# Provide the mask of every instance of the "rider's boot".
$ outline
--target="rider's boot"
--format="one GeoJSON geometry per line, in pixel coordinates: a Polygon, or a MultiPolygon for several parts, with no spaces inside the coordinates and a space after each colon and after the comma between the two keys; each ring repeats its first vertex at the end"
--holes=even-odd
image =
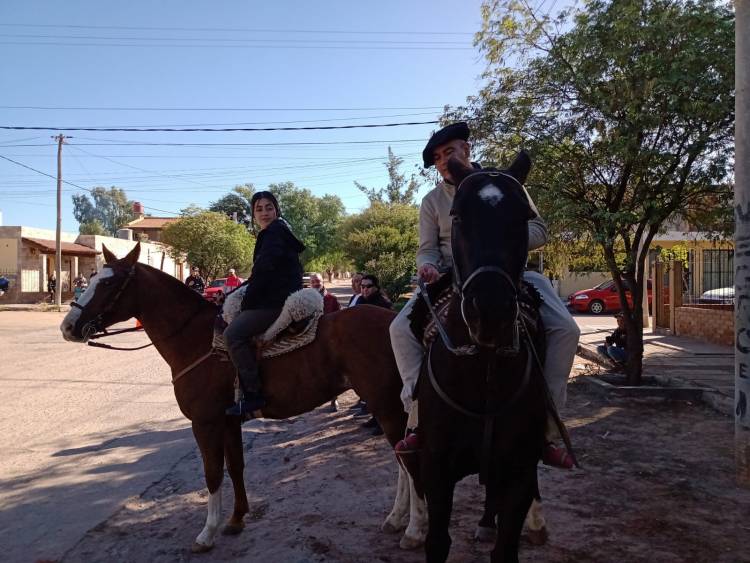
{"type": "Polygon", "coordinates": [[[252,368],[239,370],[239,378],[243,393],[231,408],[229,408],[224,412],[228,415],[241,416],[251,415],[256,411],[261,409],[267,404],[260,389],[260,380],[257,365],[252,368]]]}

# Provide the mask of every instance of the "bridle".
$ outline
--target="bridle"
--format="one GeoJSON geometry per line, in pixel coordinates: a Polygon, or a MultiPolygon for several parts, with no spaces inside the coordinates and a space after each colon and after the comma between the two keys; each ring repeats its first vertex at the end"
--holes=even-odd
{"type": "MultiPolygon", "coordinates": [[[[134,331],[137,329],[125,329],[108,333],[103,325],[103,319],[106,314],[112,311],[127,287],[135,277],[135,264],[133,264],[124,277],[125,279],[119,288],[113,299],[109,301],[100,313],[95,316],[92,320],[87,322],[81,329],[82,335],[89,345],[96,346],[98,343],[88,342],[89,340],[111,335],[134,331]]],[[[70,306],[84,311],[86,307],[73,300],[70,306]]],[[[133,350],[144,348],[153,344],[137,348],[133,348],[133,350]]],[[[105,268],[113,269],[111,266],[105,265],[105,268]]],[[[107,345],[98,345],[102,347],[107,345]]]]}
{"type": "MultiPolygon", "coordinates": [[[[451,210],[454,217],[451,232],[451,249],[454,257],[453,274],[453,292],[458,295],[462,320],[467,329],[472,340],[478,346],[467,320],[465,309],[465,293],[470,284],[480,275],[490,273],[499,275],[511,290],[515,311],[513,317],[513,328],[512,341],[509,346],[497,347],[493,350],[499,357],[513,357],[519,354],[520,348],[520,340],[519,336],[521,320],[518,298],[518,291],[519,281],[513,279],[502,267],[491,265],[479,266],[469,273],[466,279],[462,280],[461,272],[455,261],[455,223],[457,219],[451,210]]],[[[511,175],[500,171],[488,171],[480,170],[465,177],[456,189],[456,195],[460,191],[461,187],[468,179],[479,175],[493,177],[503,176],[509,178],[522,188],[521,183],[511,175]]]]}
{"type": "MultiPolygon", "coordinates": [[[[170,339],[180,334],[200,312],[200,308],[194,313],[172,333],[164,337],[138,347],[118,347],[103,343],[93,342],[93,340],[125,333],[138,331],[142,329],[136,328],[121,329],[114,331],[108,331],[103,325],[103,319],[106,314],[112,311],[128,286],[135,278],[137,264],[133,264],[124,276],[113,276],[116,278],[121,277],[125,278],[114,297],[108,302],[101,312],[83,326],[81,330],[85,340],[89,346],[121,351],[136,351],[152,346],[157,342],[162,342],[170,339]]],[[[74,301],[70,305],[83,311],[85,307],[74,301]]],[[[111,266],[103,266],[112,270],[111,266]]]]}

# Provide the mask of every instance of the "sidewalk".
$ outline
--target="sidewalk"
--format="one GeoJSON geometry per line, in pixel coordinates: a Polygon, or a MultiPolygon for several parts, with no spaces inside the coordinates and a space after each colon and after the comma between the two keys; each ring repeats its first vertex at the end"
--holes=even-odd
{"type": "MultiPolygon", "coordinates": [[[[659,384],[667,386],[691,386],[703,388],[702,400],[718,411],[729,416],[733,416],[734,392],[734,348],[713,344],[686,337],[659,334],[655,334],[649,329],[644,329],[644,349],[643,376],[653,376],[659,384]]],[[[609,369],[613,365],[596,353],[596,347],[604,342],[604,338],[610,334],[610,330],[594,329],[582,332],[579,343],[578,356],[609,369]]]]}
{"type": "MultiPolygon", "coordinates": [[[[0,303],[0,312],[5,311],[23,311],[46,312],[50,312],[52,311],[57,312],[55,308],[49,303],[33,304],[6,304],[0,303]]],[[[68,302],[63,302],[60,309],[60,312],[66,312],[70,310],[70,306],[68,302]]]]}

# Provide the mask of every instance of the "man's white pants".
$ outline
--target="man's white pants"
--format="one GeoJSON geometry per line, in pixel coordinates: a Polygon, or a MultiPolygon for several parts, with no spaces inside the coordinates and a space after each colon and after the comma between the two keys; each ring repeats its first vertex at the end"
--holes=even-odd
{"type": "MultiPolygon", "coordinates": [[[[558,411],[564,406],[566,399],[566,385],[577,348],[580,330],[563,303],[557,295],[547,278],[535,272],[525,272],[523,278],[539,291],[543,300],[540,311],[545,330],[547,348],[544,375],[553,400],[558,411]]],[[[411,330],[408,317],[418,296],[418,289],[399,313],[390,326],[390,337],[397,365],[404,384],[401,396],[405,412],[410,413],[412,401],[411,395],[420,373],[424,352],[423,346],[416,338],[411,330]]]]}

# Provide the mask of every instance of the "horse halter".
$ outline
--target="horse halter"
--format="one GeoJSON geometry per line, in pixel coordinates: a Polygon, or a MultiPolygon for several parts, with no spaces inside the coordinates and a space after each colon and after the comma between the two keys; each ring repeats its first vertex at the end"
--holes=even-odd
{"type": "MultiPolygon", "coordinates": [[[[465,311],[465,290],[475,278],[482,274],[493,273],[500,275],[511,289],[515,310],[514,315],[512,341],[511,345],[494,349],[496,354],[502,357],[514,357],[520,352],[520,309],[518,301],[518,283],[503,269],[498,266],[485,265],[475,268],[468,276],[464,282],[454,258],[453,271],[453,282],[454,292],[459,296],[461,316],[472,340],[476,342],[468,323],[465,311]]],[[[521,183],[511,175],[500,171],[477,171],[464,178],[456,189],[456,194],[466,180],[472,177],[480,175],[492,177],[503,176],[509,178],[522,187],[521,183]]],[[[454,243],[455,229],[451,228],[451,249],[455,258],[454,243]]]]}
{"type": "MultiPolygon", "coordinates": [[[[135,264],[133,264],[124,277],[124,281],[119,288],[113,299],[109,301],[100,313],[82,327],[81,332],[86,340],[107,335],[106,328],[102,327],[103,316],[112,311],[127,287],[135,276],[135,264]]],[[[81,311],[85,310],[85,306],[73,301],[70,306],[80,309],[81,311]]],[[[112,269],[111,266],[103,266],[112,269]]]]}

